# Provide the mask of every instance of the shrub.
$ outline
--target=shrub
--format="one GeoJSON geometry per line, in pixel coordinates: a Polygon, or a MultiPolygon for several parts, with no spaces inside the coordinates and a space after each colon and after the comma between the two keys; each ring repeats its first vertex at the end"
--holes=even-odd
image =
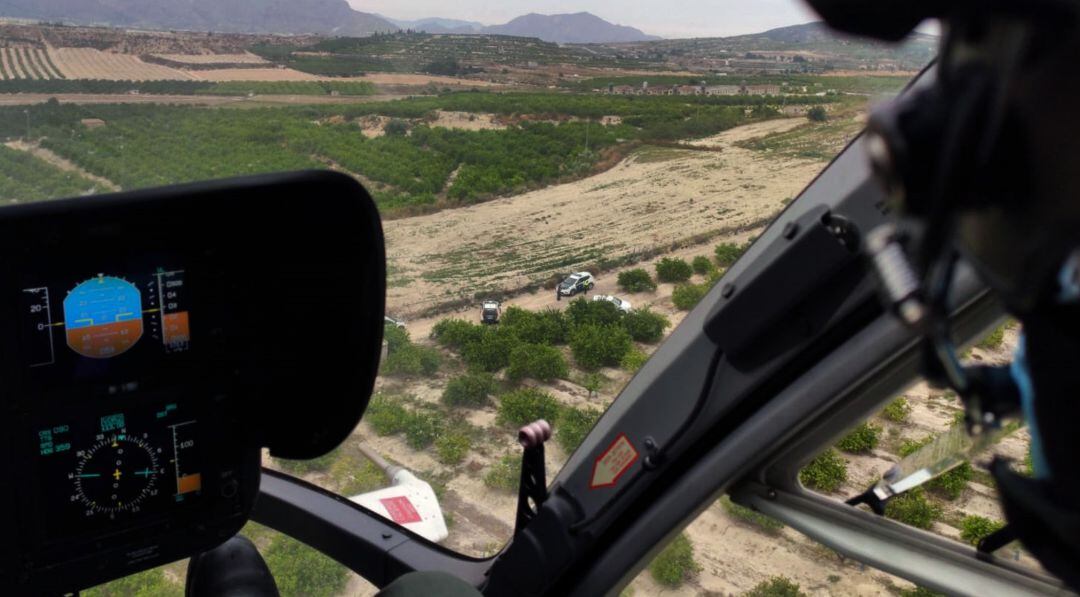
{"type": "Polygon", "coordinates": [[[436,453],[439,461],[444,464],[451,465],[455,465],[462,462],[470,450],[472,445],[469,435],[459,432],[452,432],[441,435],[435,442],[436,453]]]}
{"type": "Polygon", "coordinates": [[[687,284],[679,284],[674,290],[672,296],[672,301],[677,308],[688,311],[694,308],[704,297],[707,293],[710,287],[705,285],[687,284]]]}
{"type": "Polygon", "coordinates": [[[623,317],[623,325],[633,340],[641,342],[654,343],[662,339],[664,332],[671,324],[667,317],[661,314],[653,312],[647,308],[632,310],[623,317]]]}
{"type": "Polygon", "coordinates": [[[887,405],[881,413],[884,418],[893,422],[900,423],[907,421],[911,411],[911,407],[905,397],[899,397],[887,405]]]}
{"type": "Polygon", "coordinates": [[[527,377],[540,381],[547,382],[559,378],[566,378],[570,370],[561,350],[551,346],[528,344],[523,344],[514,348],[510,355],[507,376],[512,380],[516,381],[527,377]]]}
{"type": "Polygon", "coordinates": [[[922,529],[929,529],[936,520],[940,519],[942,512],[941,508],[934,504],[926,497],[925,492],[922,488],[916,488],[892,498],[886,503],[885,516],[911,526],[922,529]]]}
{"type": "Polygon", "coordinates": [[[623,314],[614,304],[608,301],[592,301],[581,297],[571,302],[566,311],[567,318],[574,328],[590,325],[603,326],[616,325],[622,320],[623,314]]]}
{"type": "Polygon", "coordinates": [[[407,415],[404,430],[407,444],[414,449],[419,450],[429,446],[441,435],[442,425],[442,420],[439,414],[434,412],[414,412],[407,415]]]}
{"type": "Polygon", "coordinates": [[[776,576],[760,583],[744,594],[744,597],[804,597],[807,595],[801,591],[800,585],[783,576],[776,576]]]}
{"type": "Polygon", "coordinates": [[[918,440],[905,439],[901,444],[898,450],[899,456],[906,457],[912,454],[931,442],[933,438],[931,435],[918,440]]]}
{"type": "Polygon", "coordinates": [[[619,273],[617,280],[618,286],[624,291],[629,293],[646,292],[655,291],[657,286],[655,282],[646,270],[640,268],[636,268],[619,273]]]}
{"type": "Polygon", "coordinates": [[[540,419],[546,420],[554,426],[559,417],[560,411],[560,406],[557,400],[548,393],[532,388],[523,388],[500,396],[497,419],[497,423],[505,425],[521,426],[540,419]]]}
{"type": "Polygon", "coordinates": [[[688,537],[681,532],[649,565],[650,574],[660,584],[666,587],[677,588],[703,568],[694,559],[693,547],[688,537]]]}
{"type": "Polygon", "coordinates": [[[966,542],[972,545],[977,545],[983,539],[998,531],[1005,526],[1003,522],[993,520],[979,516],[968,516],[961,520],[961,539],[966,542]]]}
{"type": "Polygon", "coordinates": [[[472,372],[452,379],[448,382],[441,399],[443,403],[449,406],[481,407],[490,403],[490,397],[496,392],[497,384],[493,376],[483,372],[472,372]]]}
{"type": "Polygon", "coordinates": [[[837,443],[837,447],[842,450],[851,453],[870,453],[879,443],[880,439],[881,427],[872,424],[867,422],[863,422],[837,443]]]}
{"type": "Polygon", "coordinates": [[[387,325],[386,329],[388,346],[388,355],[382,369],[383,374],[394,376],[414,376],[422,374],[430,376],[437,372],[441,363],[441,356],[437,350],[431,347],[413,344],[409,339],[408,333],[403,329],[387,325]]]}
{"type": "Polygon", "coordinates": [[[569,326],[566,315],[562,311],[551,309],[539,312],[534,312],[516,307],[509,307],[503,314],[500,325],[522,341],[530,344],[551,345],[565,343],[569,326]]]}
{"type": "Polygon", "coordinates": [[[723,496],[720,500],[721,505],[729,515],[738,520],[759,528],[769,534],[776,534],[785,526],[781,522],[777,520],[750,508],[737,504],[731,500],[729,496],[723,496]]]}
{"type": "Polygon", "coordinates": [[[330,597],[338,594],[345,588],[348,578],[348,572],[345,567],[328,557],[300,542],[285,535],[278,535],[263,553],[266,562],[272,573],[281,595],[303,595],[307,597],[330,597]]]}
{"type": "Polygon", "coordinates": [[[408,134],[409,130],[409,126],[407,122],[399,119],[393,119],[384,126],[384,134],[391,137],[396,136],[404,136],[408,134]]]}
{"type": "Polygon", "coordinates": [[[396,434],[404,430],[410,413],[400,404],[394,402],[393,398],[382,395],[376,395],[370,402],[364,418],[372,427],[377,434],[383,436],[396,434]]]}
{"type": "Polygon", "coordinates": [[[800,480],[807,487],[821,491],[830,492],[836,491],[847,479],[847,463],[835,450],[829,449],[810,462],[800,473],[800,480]]]}
{"type": "Polygon", "coordinates": [[[722,268],[727,268],[734,264],[745,251],[747,247],[737,245],[733,243],[723,243],[716,246],[714,250],[717,265],[722,268]]]}
{"type": "Polygon", "coordinates": [[[662,282],[671,283],[685,282],[690,279],[693,272],[692,266],[683,259],[673,258],[662,258],[655,266],[658,280],[662,282]]]}
{"type": "Polygon", "coordinates": [[[521,342],[508,331],[488,328],[483,331],[478,340],[465,345],[462,351],[462,358],[469,366],[475,370],[494,372],[506,367],[509,363],[510,352],[521,342]]]}
{"type": "Polygon", "coordinates": [[[1002,324],[989,333],[986,337],[979,341],[977,345],[981,348],[987,350],[998,350],[1003,344],[1006,325],[1002,324]]]}
{"type": "Polygon", "coordinates": [[[431,335],[440,345],[459,350],[467,345],[480,340],[484,330],[482,326],[458,319],[446,319],[437,323],[433,328],[431,335]]]}
{"type": "Polygon", "coordinates": [[[111,582],[80,592],[82,596],[93,597],[180,597],[184,595],[184,588],[170,581],[161,567],[149,570],[115,580],[111,582]]]}
{"type": "Polygon", "coordinates": [[[387,323],[384,327],[384,339],[387,343],[388,347],[388,352],[393,352],[399,349],[407,346],[411,344],[410,336],[407,330],[387,323]]]}
{"type": "Polygon", "coordinates": [[[814,106],[808,110],[807,115],[808,119],[813,122],[824,122],[828,120],[828,116],[824,107],[820,106],[814,106]]]}
{"type": "Polygon", "coordinates": [[[485,475],[483,481],[486,487],[500,490],[513,492],[517,490],[520,483],[520,468],[519,457],[513,454],[508,454],[503,456],[500,460],[491,466],[485,475]]]}
{"type": "Polygon", "coordinates": [[[631,372],[636,372],[642,368],[649,358],[649,355],[635,347],[628,351],[624,356],[620,362],[620,367],[625,370],[631,372]]]}
{"type": "Polygon", "coordinates": [[[960,497],[967,486],[973,475],[973,470],[969,462],[965,461],[959,465],[939,476],[933,479],[926,484],[927,489],[949,500],[955,500],[960,497]]]}
{"type": "Polygon", "coordinates": [[[632,349],[632,341],[628,332],[623,327],[587,325],[576,329],[571,332],[570,345],[575,362],[584,369],[594,370],[604,366],[619,366],[624,356],[632,349]]]}
{"type": "Polygon", "coordinates": [[[556,430],[556,439],[567,453],[572,453],[581,443],[602,415],[601,411],[591,408],[580,409],[572,407],[564,408],[560,416],[559,425],[556,430]]]}
{"type": "Polygon", "coordinates": [[[715,268],[713,264],[708,257],[699,255],[694,258],[691,263],[694,273],[704,276],[710,274],[715,268]]]}

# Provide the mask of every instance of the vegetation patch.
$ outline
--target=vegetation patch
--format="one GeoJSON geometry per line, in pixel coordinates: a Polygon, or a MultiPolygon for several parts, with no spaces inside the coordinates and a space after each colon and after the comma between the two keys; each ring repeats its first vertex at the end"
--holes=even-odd
{"type": "Polygon", "coordinates": [[[868,422],[863,422],[837,443],[837,447],[842,450],[851,453],[870,453],[880,442],[881,427],[868,422]]]}
{"type": "Polygon", "coordinates": [[[559,424],[556,428],[555,438],[563,449],[569,454],[575,451],[599,419],[602,414],[600,410],[592,408],[585,408],[565,407],[559,418],[559,424]]]}
{"type": "Polygon", "coordinates": [[[721,243],[715,247],[714,252],[717,265],[722,268],[728,268],[736,262],[750,245],[748,244],[744,246],[731,243],[721,243]]]}
{"type": "Polygon", "coordinates": [[[693,267],[683,259],[673,258],[662,258],[655,266],[657,274],[657,278],[660,282],[671,283],[676,283],[688,281],[693,273],[693,267]]]}
{"type": "Polygon", "coordinates": [[[304,595],[308,597],[332,597],[344,590],[348,580],[348,570],[340,564],[301,542],[284,535],[278,535],[263,553],[264,558],[272,573],[281,595],[304,595]]]}
{"type": "Polygon", "coordinates": [[[442,435],[435,440],[435,445],[437,457],[440,462],[447,465],[453,465],[460,464],[468,454],[472,446],[472,441],[469,434],[458,431],[452,431],[442,435]]]}
{"type": "Polygon", "coordinates": [[[639,268],[635,268],[618,273],[617,285],[624,291],[629,293],[648,292],[656,291],[657,285],[651,276],[646,270],[639,268]]]}
{"type": "Polygon", "coordinates": [[[961,539],[969,544],[977,546],[983,539],[1002,529],[1005,525],[1003,522],[989,519],[981,516],[967,516],[960,522],[961,539]]]}
{"type": "Polygon", "coordinates": [[[596,370],[603,366],[616,367],[620,365],[623,358],[631,349],[633,345],[630,335],[624,328],[613,325],[600,325],[590,324],[575,329],[571,332],[570,346],[575,362],[585,370],[596,370]]]}
{"type": "Polygon", "coordinates": [[[702,275],[710,275],[716,268],[708,257],[699,255],[693,258],[691,265],[695,274],[702,275]]]}
{"type": "Polygon", "coordinates": [[[882,411],[881,416],[890,421],[897,423],[903,423],[907,421],[911,412],[911,407],[905,397],[898,397],[887,405],[882,411]]]}
{"type": "Polygon", "coordinates": [[[508,492],[513,492],[517,491],[520,481],[520,458],[513,454],[507,454],[489,468],[483,479],[484,485],[490,488],[508,492]]]}
{"type": "Polygon", "coordinates": [[[518,381],[524,378],[529,378],[544,382],[549,382],[555,379],[568,377],[569,368],[561,350],[554,347],[536,344],[522,344],[515,347],[510,354],[507,375],[510,380],[518,381]]]}
{"type": "Polygon", "coordinates": [[[744,594],[744,597],[806,597],[806,593],[801,590],[801,586],[784,576],[776,576],[760,583],[744,594]]]}
{"type": "Polygon", "coordinates": [[[835,450],[829,449],[810,462],[800,472],[800,481],[809,488],[825,492],[835,492],[847,479],[847,463],[835,450]]]}
{"type": "Polygon", "coordinates": [[[969,462],[965,461],[964,462],[930,481],[926,485],[927,489],[936,494],[948,500],[956,500],[962,495],[973,475],[973,470],[969,462]]]}
{"type": "Polygon", "coordinates": [[[939,520],[943,514],[942,509],[927,498],[925,492],[922,488],[916,488],[892,498],[886,503],[885,516],[911,526],[922,529],[929,529],[935,521],[939,520]]]}
{"type": "Polygon", "coordinates": [[[670,320],[662,314],[656,313],[646,308],[632,310],[623,317],[623,325],[634,341],[649,343],[655,343],[661,340],[666,329],[671,326],[670,320]]]}
{"type": "Polygon", "coordinates": [[[549,394],[540,390],[532,388],[523,388],[503,395],[499,399],[497,422],[503,425],[522,426],[543,418],[554,426],[560,415],[561,409],[559,402],[549,394]]]}
{"type": "Polygon", "coordinates": [[[675,287],[672,296],[672,300],[674,304],[678,309],[686,311],[692,310],[705,296],[711,288],[711,285],[685,283],[675,287]]]}
{"type": "Polygon", "coordinates": [[[483,372],[471,372],[451,379],[447,384],[442,395],[441,401],[448,406],[454,407],[461,406],[473,408],[478,408],[490,404],[490,397],[497,392],[497,383],[491,374],[483,372]]]}
{"type": "Polygon", "coordinates": [[[650,574],[656,582],[665,587],[676,588],[697,574],[703,567],[694,559],[694,547],[685,533],[680,533],[649,565],[650,574]]]}

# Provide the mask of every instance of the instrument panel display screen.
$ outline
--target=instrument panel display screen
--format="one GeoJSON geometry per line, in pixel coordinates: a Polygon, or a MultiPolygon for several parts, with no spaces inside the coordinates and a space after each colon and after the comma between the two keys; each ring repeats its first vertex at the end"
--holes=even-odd
{"type": "Polygon", "coordinates": [[[161,404],[149,403],[90,416],[42,419],[35,427],[30,441],[37,456],[37,471],[43,503],[37,504],[47,512],[47,537],[71,535],[138,522],[143,512],[160,512],[197,501],[203,493],[204,485],[199,421],[175,401],[161,404]]]}
{"type": "Polygon", "coordinates": [[[22,288],[20,295],[22,354],[25,367],[49,368],[58,364],[89,360],[101,363],[143,353],[174,354],[188,351],[191,345],[191,328],[186,275],[184,269],[157,267],[146,271],[124,272],[98,272],[73,278],[69,281],[22,288]]]}

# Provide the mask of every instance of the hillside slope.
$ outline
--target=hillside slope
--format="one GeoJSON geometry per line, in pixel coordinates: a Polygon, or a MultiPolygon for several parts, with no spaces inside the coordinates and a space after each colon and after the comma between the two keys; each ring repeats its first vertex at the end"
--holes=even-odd
{"type": "Polygon", "coordinates": [[[272,33],[315,33],[357,36],[398,29],[394,25],[374,15],[353,10],[345,0],[0,0],[0,16],[77,23],[104,24],[115,26],[229,32],[272,33]]]}
{"type": "Polygon", "coordinates": [[[543,15],[533,13],[516,18],[506,24],[486,27],[482,29],[484,33],[538,38],[544,41],[560,43],[605,43],[647,41],[659,39],[632,27],[615,25],[587,12],[569,14],[543,15]]]}

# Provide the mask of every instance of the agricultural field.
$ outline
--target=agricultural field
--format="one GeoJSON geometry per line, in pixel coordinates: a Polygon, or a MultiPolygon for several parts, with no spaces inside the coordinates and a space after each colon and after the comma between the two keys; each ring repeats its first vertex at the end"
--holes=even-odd
{"type": "Polygon", "coordinates": [[[90,79],[132,81],[177,80],[188,80],[193,78],[188,72],[156,64],[147,63],[134,55],[102,51],[94,48],[69,48],[62,47],[48,49],[48,55],[64,77],[72,79],[90,79]]]}
{"type": "MultiPolygon", "coordinates": [[[[34,135],[44,147],[125,189],[200,179],[290,169],[328,167],[356,175],[368,184],[385,214],[393,216],[471,204],[583,177],[614,164],[633,142],[675,142],[686,137],[712,134],[748,122],[775,117],[778,113],[756,98],[700,98],[695,101],[671,101],[679,98],[630,98],[528,94],[457,93],[444,96],[338,106],[234,111],[162,106],[96,106],[38,105],[27,111],[34,135]],[[484,130],[449,129],[431,125],[441,112],[492,113],[506,117],[506,128],[484,130]],[[389,117],[384,136],[368,139],[359,122],[373,115],[389,117]],[[81,122],[86,119],[102,120],[106,125],[88,130],[81,122]],[[600,125],[601,116],[617,116],[620,124],[600,125]]],[[[11,109],[0,126],[0,136],[15,137],[27,133],[22,115],[11,109]]],[[[362,85],[351,91],[341,83],[343,93],[368,90],[362,85]]],[[[196,93],[215,93],[216,89],[199,89],[196,93]]]]}
{"type": "Polygon", "coordinates": [[[69,196],[92,194],[107,190],[91,181],[52,165],[28,153],[0,145],[0,201],[7,203],[23,202],[69,196]]]}
{"type": "Polygon", "coordinates": [[[242,64],[265,65],[269,63],[263,58],[251,53],[245,52],[234,54],[154,54],[153,57],[173,62],[189,65],[225,65],[242,64]]]}
{"type": "Polygon", "coordinates": [[[0,49],[0,79],[5,81],[26,79],[31,80],[46,80],[65,79],[66,75],[57,68],[47,51],[38,48],[28,47],[5,47],[0,49]]]}

